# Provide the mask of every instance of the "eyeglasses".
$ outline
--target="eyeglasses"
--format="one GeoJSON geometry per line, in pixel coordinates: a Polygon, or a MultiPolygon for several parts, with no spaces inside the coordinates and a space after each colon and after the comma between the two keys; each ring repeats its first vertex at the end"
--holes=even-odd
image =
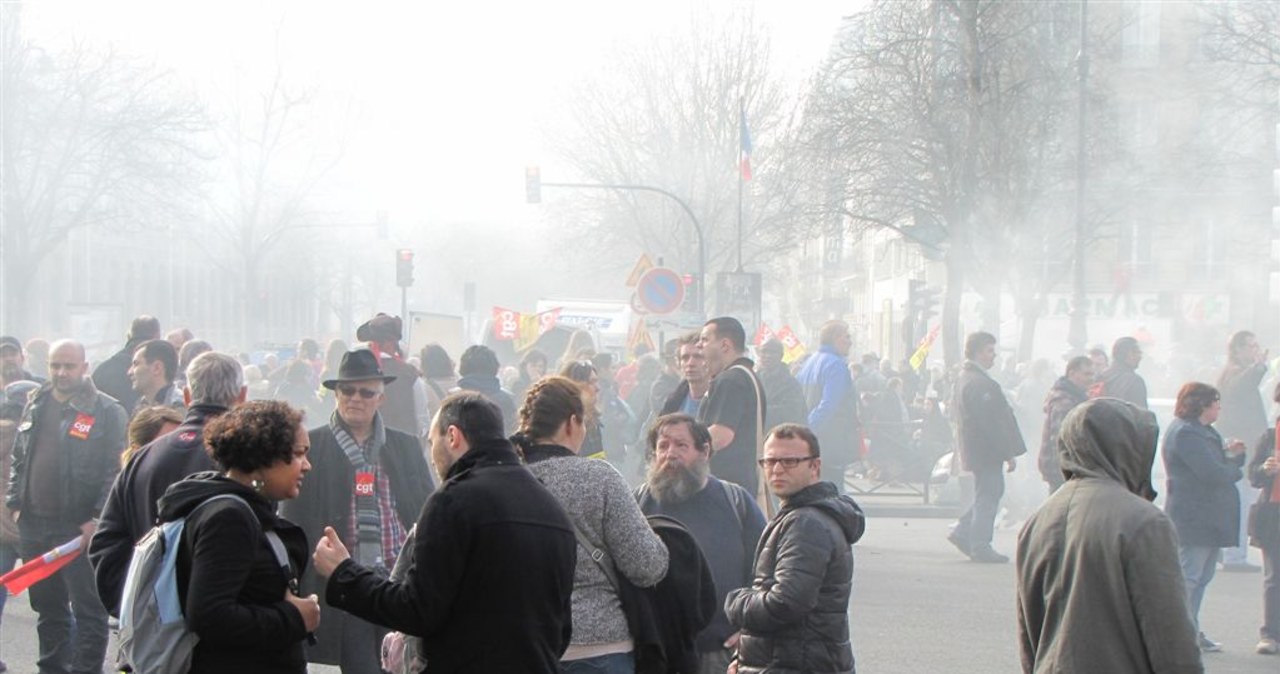
{"type": "Polygon", "coordinates": [[[798,466],[801,462],[819,458],[815,456],[808,456],[806,457],[761,458],[757,460],[757,464],[762,468],[766,470],[770,470],[775,466],[780,464],[786,471],[798,466]]]}
{"type": "Polygon", "coordinates": [[[358,394],[360,398],[367,400],[378,396],[381,392],[377,390],[366,388],[359,388],[352,386],[340,386],[337,391],[343,396],[349,398],[356,396],[358,394]]]}

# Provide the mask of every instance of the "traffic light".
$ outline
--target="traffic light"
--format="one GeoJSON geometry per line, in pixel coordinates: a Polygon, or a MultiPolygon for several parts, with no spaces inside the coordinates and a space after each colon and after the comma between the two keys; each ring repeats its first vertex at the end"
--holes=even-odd
{"type": "Polygon", "coordinates": [[[927,287],[924,280],[909,279],[907,310],[908,308],[908,316],[919,322],[921,326],[926,325],[929,319],[937,315],[937,306],[939,302],[939,290],[927,287]]]}
{"type": "Polygon", "coordinates": [[[688,274],[683,274],[683,279],[685,290],[684,298],[681,307],[681,311],[688,315],[700,316],[700,298],[702,291],[702,285],[701,281],[696,275],[688,274]]]}
{"type": "Polygon", "coordinates": [[[930,318],[938,315],[939,293],[938,289],[932,288],[924,288],[921,290],[922,296],[922,307],[920,315],[921,324],[927,324],[930,318]]]}
{"type": "Polygon", "coordinates": [[[396,251],[396,265],[397,285],[403,288],[412,287],[414,280],[413,275],[414,267],[413,263],[414,257],[414,252],[410,249],[400,249],[396,251]]]}
{"type": "Polygon", "coordinates": [[[909,317],[914,317],[922,313],[924,308],[923,303],[924,299],[922,293],[925,287],[925,281],[916,279],[908,279],[908,291],[907,312],[909,317]]]}
{"type": "Polygon", "coordinates": [[[534,204],[540,203],[541,199],[540,193],[541,189],[540,168],[536,166],[528,166],[526,169],[526,199],[527,203],[534,204]]]}

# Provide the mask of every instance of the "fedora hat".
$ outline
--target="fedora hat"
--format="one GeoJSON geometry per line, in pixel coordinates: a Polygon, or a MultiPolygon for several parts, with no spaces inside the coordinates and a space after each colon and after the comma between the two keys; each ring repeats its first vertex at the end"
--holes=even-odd
{"type": "Polygon", "coordinates": [[[334,390],[337,384],[344,382],[361,381],[380,379],[385,383],[391,383],[397,377],[384,374],[378,363],[376,356],[369,349],[360,349],[346,352],[341,359],[337,378],[325,380],[322,384],[327,389],[334,390]]]}

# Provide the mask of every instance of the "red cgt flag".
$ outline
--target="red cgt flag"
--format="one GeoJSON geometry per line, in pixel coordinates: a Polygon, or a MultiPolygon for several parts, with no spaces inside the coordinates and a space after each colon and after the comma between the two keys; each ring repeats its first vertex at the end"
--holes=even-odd
{"type": "Polygon", "coordinates": [[[51,576],[81,554],[81,537],[77,537],[27,562],[0,577],[0,583],[12,594],[20,593],[29,587],[51,576]]]}

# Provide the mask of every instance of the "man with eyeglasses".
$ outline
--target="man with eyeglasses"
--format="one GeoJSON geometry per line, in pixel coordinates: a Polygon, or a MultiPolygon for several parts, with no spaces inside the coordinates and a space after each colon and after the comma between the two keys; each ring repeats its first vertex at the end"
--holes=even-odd
{"type": "MultiPolygon", "coordinates": [[[[393,566],[406,537],[433,488],[423,452],[416,437],[386,425],[379,410],[386,398],[385,386],[396,378],[384,373],[375,354],[365,348],[343,354],[336,378],[321,383],[335,393],[336,408],[328,423],[310,430],[312,470],[299,497],[281,504],[281,515],[301,526],[312,542],[324,537],[325,526],[331,526],[359,564],[385,572],[393,566]]],[[[339,610],[328,612],[316,634],[316,643],[307,648],[308,662],[339,666],[344,674],[380,674],[380,648],[386,630],[339,610]]],[[[302,576],[302,592],[325,596],[325,584],[312,565],[302,576]]]]}
{"type": "Polygon", "coordinates": [[[848,611],[854,563],[851,546],[860,539],[865,529],[865,516],[850,496],[840,494],[833,483],[821,480],[821,455],[817,438],[806,426],[783,423],[768,433],[759,465],[772,493],[781,500],[780,512],[766,525],[756,554],[753,583],[729,593],[724,606],[730,624],[741,631],[737,654],[728,671],[735,674],[739,671],[854,672],[854,658],[851,647],[848,611]]]}

